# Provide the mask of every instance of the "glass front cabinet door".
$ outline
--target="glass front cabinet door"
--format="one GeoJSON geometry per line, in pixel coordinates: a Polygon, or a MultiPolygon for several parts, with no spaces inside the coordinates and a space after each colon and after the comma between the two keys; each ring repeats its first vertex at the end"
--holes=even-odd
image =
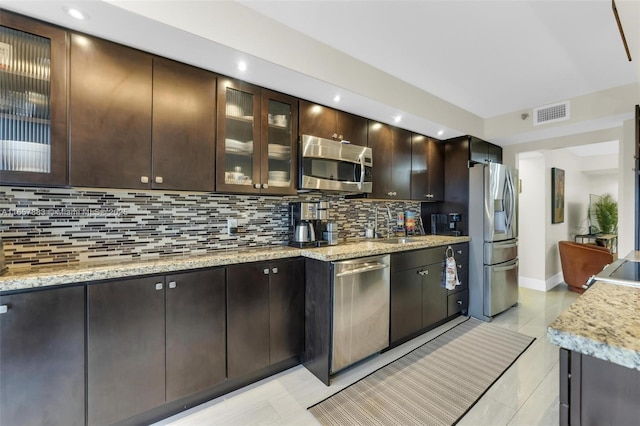
{"type": "Polygon", "coordinates": [[[216,190],[221,192],[244,193],[284,194],[295,193],[295,145],[297,134],[297,101],[293,98],[230,79],[221,79],[218,86],[218,117],[216,181],[216,190]]]}
{"type": "Polygon", "coordinates": [[[262,98],[262,165],[261,169],[262,177],[262,192],[269,194],[296,194],[297,153],[298,117],[298,102],[296,98],[263,89],[262,98]]]}
{"type": "Polygon", "coordinates": [[[7,12],[3,10],[0,14],[0,184],[67,185],[67,90],[66,31],[7,12]]]}

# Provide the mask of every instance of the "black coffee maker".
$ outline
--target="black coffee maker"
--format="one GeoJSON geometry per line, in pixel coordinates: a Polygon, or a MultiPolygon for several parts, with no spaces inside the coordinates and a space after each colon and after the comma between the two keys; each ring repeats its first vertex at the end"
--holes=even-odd
{"type": "Polygon", "coordinates": [[[301,248],[327,245],[328,243],[323,237],[323,232],[326,227],[326,219],[328,214],[326,202],[296,202],[289,205],[290,224],[289,241],[290,246],[301,248]]]}
{"type": "Polygon", "coordinates": [[[458,224],[461,220],[461,213],[450,213],[446,214],[431,214],[431,233],[435,235],[443,235],[458,236],[462,234],[457,228],[458,224]]]}

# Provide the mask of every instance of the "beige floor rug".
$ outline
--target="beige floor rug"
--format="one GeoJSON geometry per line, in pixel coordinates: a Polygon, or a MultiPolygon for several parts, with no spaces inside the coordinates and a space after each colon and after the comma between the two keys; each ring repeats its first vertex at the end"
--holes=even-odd
{"type": "Polygon", "coordinates": [[[309,409],[321,424],[346,426],[357,425],[453,425],[466,413],[487,390],[531,344],[536,339],[504,328],[470,318],[399,359],[381,368],[309,409]]]}

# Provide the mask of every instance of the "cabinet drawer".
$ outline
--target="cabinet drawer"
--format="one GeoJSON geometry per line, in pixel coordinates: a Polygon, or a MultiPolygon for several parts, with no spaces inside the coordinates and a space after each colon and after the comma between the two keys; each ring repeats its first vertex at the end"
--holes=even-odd
{"type": "Polygon", "coordinates": [[[468,258],[461,258],[456,256],[456,263],[458,274],[458,278],[460,282],[460,286],[456,286],[454,290],[448,290],[449,295],[463,291],[468,290],[468,258]]]}
{"type": "Polygon", "coordinates": [[[448,296],[448,303],[447,316],[454,315],[460,313],[466,314],[467,310],[468,300],[468,291],[465,290],[448,296]]]}
{"type": "Polygon", "coordinates": [[[391,256],[391,273],[404,270],[416,268],[422,266],[439,263],[444,261],[446,247],[439,247],[435,248],[416,250],[394,254],[391,256]]]}
{"type": "Polygon", "coordinates": [[[451,245],[451,246],[454,252],[454,256],[458,262],[459,257],[460,258],[468,258],[469,252],[469,244],[465,242],[466,243],[462,243],[451,245]]]}

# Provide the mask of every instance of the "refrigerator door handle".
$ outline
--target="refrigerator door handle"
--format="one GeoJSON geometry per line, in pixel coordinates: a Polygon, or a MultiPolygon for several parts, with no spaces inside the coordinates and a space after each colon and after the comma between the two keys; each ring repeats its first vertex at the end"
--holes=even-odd
{"type": "Polygon", "coordinates": [[[513,234],[512,230],[513,220],[515,213],[515,188],[513,182],[513,178],[510,172],[507,171],[505,178],[505,200],[508,200],[508,204],[505,209],[506,211],[506,228],[508,234],[513,234]]]}
{"type": "Polygon", "coordinates": [[[492,267],[492,270],[495,272],[499,272],[506,271],[510,270],[515,269],[518,267],[519,261],[517,260],[516,259],[515,263],[512,263],[507,266],[497,267],[492,267]]]}

